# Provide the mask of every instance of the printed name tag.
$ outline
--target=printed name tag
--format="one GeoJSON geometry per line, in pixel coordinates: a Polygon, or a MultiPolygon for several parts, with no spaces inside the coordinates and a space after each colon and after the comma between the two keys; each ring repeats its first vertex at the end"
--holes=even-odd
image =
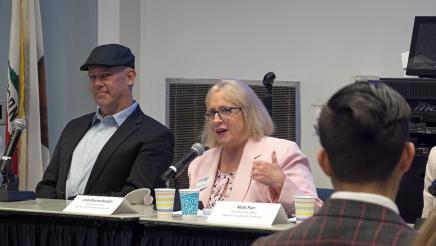
{"type": "Polygon", "coordinates": [[[209,176],[205,176],[197,180],[197,183],[196,188],[201,190],[207,187],[209,178],[209,176]]]}
{"type": "Polygon", "coordinates": [[[234,202],[222,201],[218,201],[213,209],[211,214],[206,221],[209,223],[230,224],[234,223],[237,224],[260,225],[285,224],[289,223],[285,212],[281,204],[269,203],[234,202]]]}
{"type": "Polygon", "coordinates": [[[123,197],[116,197],[94,196],[79,195],[62,211],[69,213],[87,214],[94,215],[111,215],[115,213],[137,213],[123,197]]]}

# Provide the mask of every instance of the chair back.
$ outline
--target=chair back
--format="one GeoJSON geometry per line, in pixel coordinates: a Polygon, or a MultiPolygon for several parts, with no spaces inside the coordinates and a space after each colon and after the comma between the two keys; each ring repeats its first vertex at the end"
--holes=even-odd
{"type": "Polygon", "coordinates": [[[329,198],[330,198],[331,195],[334,191],[334,189],[324,188],[317,188],[317,192],[318,196],[323,202],[329,198]]]}

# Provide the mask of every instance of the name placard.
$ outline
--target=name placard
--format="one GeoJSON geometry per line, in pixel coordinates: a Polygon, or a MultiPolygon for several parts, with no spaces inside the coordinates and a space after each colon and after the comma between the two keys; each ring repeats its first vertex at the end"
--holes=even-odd
{"type": "Polygon", "coordinates": [[[218,201],[213,209],[211,214],[206,221],[213,223],[236,224],[264,225],[281,224],[288,224],[289,221],[283,208],[281,204],[269,203],[234,202],[222,201],[218,201]]]}
{"type": "Polygon", "coordinates": [[[79,195],[62,211],[69,213],[87,214],[94,215],[107,215],[127,213],[137,213],[125,199],[126,198],[120,197],[92,196],[79,195]]]}

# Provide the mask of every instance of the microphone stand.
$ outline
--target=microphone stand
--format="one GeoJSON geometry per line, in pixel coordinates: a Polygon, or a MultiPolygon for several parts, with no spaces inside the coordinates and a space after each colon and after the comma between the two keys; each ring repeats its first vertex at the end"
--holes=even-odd
{"type": "Polygon", "coordinates": [[[172,178],[170,181],[170,183],[172,182],[174,183],[175,193],[173,208],[173,211],[180,211],[181,209],[181,203],[180,198],[179,187],[178,180],[176,178],[172,178]]]}
{"type": "Polygon", "coordinates": [[[0,202],[8,202],[35,199],[36,195],[34,191],[18,191],[19,177],[13,174],[10,168],[12,160],[11,157],[6,156],[2,156],[0,161],[1,173],[0,197],[0,202]]]}
{"type": "MultiPolygon", "coordinates": [[[[170,178],[168,181],[169,187],[172,183],[174,184],[175,192],[174,202],[173,207],[173,211],[179,211],[182,209],[181,206],[181,202],[179,189],[180,189],[178,180],[176,179],[178,178],[170,178]]],[[[204,208],[202,202],[200,201],[199,200],[198,209],[202,209],[204,208]]]]}

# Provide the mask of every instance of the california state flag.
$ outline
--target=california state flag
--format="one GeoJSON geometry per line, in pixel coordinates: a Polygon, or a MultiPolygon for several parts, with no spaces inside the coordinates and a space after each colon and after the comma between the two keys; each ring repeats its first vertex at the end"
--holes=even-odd
{"type": "Polygon", "coordinates": [[[48,164],[49,159],[47,125],[47,102],[43,53],[43,46],[39,0],[12,0],[11,26],[10,35],[9,58],[8,88],[7,97],[7,116],[6,139],[8,142],[12,129],[12,122],[17,118],[24,118],[27,123],[27,128],[22,135],[15,156],[15,162],[13,170],[19,174],[19,190],[34,190],[37,183],[41,180],[43,172],[48,164]]]}

